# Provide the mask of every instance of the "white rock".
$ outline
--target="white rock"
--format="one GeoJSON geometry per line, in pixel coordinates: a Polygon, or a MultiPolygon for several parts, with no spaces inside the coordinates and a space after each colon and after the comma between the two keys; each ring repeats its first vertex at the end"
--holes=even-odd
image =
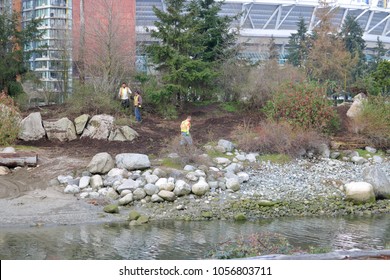
{"type": "Polygon", "coordinates": [[[224,148],[226,152],[232,152],[234,149],[234,144],[231,142],[227,140],[221,139],[218,142],[218,146],[220,146],[224,148]]]}
{"type": "Polygon", "coordinates": [[[31,113],[31,114],[21,121],[20,134],[19,132],[18,138],[25,141],[30,141],[42,139],[46,134],[44,127],[43,129],[41,114],[38,112],[34,112],[36,113],[31,113]]]}
{"type": "Polygon", "coordinates": [[[64,193],[71,194],[76,194],[80,192],[80,188],[76,185],[67,185],[64,191],[64,193]]]}
{"type": "Polygon", "coordinates": [[[0,153],[15,153],[16,152],[15,148],[11,147],[5,147],[0,153]]]}
{"type": "Polygon", "coordinates": [[[81,189],[83,189],[87,187],[90,183],[90,178],[92,177],[88,176],[84,176],[80,178],[79,187],[81,189]]]}
{"type": "Polygon", "coordinates": [[[103,140],[108,139],[109,136],[114,124],[114,118],[113,116],[105,115],[94,115],[88,123],[81,136],[81,138],[85,138],[87,137],[89,138],[103,140]]]}
{"type": "Polygon", "coordinates": [[[244,172],[239,172],[238,174],[237,172],[238,179],[239,177],[239,182],[242,183],[249,181],[249,177],[250,178],[248,173],[244,172]]]}
{"type": "Polygon", "coordinates": [[[133,199],[136,200],[140,200],[146,197],[147,194],[146,193],[144,189],[142,188],[137,188],[133,193],[133,199]]]}
{"type": "Polygon", "coordinates": [[[176,197],[174,193],[170,191],[165,190],[161,190],[158,194],[158,196],[164,199],[164,200],[172,202],[172,201],[176,200],[176,197]]]}
{"type": "Polygon", "coordinates": [[[186,165],[184,168],[185,171],[195,171],[196,169],[197,168],[191,165],[186,165]]]}
{"type": "Polygon", "coordinates": [[[87,167],[87,170],[91,173],[96,174],[94,173],[101,174],[105,174],[107,173],[114,168],[115,164],[115,162],[111,156],[111,155],[106,152],[102,152],[95,155],[90,162],[87,167]]]}
{"type": "Polygon", "coordinates": [[[128,194],[118,200],[118,205],[126,205],[132,202],[133,200],[133,195],[132,193],[128,193],[128,194]]]}
{"type": "Polygon", "coordinates": [[[138,187],[139,189],[139,182],[131,179],[127,179],[123,181],[122,184],[118,186],[117,191],[120,193],[125,190],[135,191],[138,187]]]}
{"type": "Polygon", "coordinates": [[[229,189],[235,192],[239,190],[240,190],[240,183],[238,179],[236,178],[228,178],[226,181],[226,185],[227,189],[229,189]]]}
{"type": "Polygon", "coordinates": [[[71,141],[77,139],[76,130],[74,125],[72,121],[67,118],[62,118],[56,121],[43,121],[43,125],[49,140],[69,141],[71,141]]]}
{"type": "Polygon", "coordinates": [[[188,184],[183,180],[179,180],[175,183],[174,194],[179,197],[180,196],[189,195],[191,192],[191,186],[188,184]]]}
{"type": "Polygon", "coordinates": [[[113,177],[117,176],[126,177],[126,176],[128,172],[127,170],[119,168],[112,168],[107,174],[107,176],[113,177]]]}
{"type": "Polygon", "coordinates": [[[207,193],[210,189],[210,188],[207,182],[202,178],[200,178],[199,182],[195,183],[192,187],[192,193],[194,193],[196,195],[201,196],[207,193]]]}
{"type": "Polygon", "coordinates": [[[152,196],[153,194],[157,194],[159,192],[159,188],[155,185],[149,183],[144,186],[144,189],[147,195],[152,196]]]}
{"type": "Polygon", "coordinates": [[[247,154],[246,157],[247,160],[252,163],[256,162],[256,157],[259,155],[255,153],[249,153],[251,154],[247,154]]]}
{"type": "Polygon", "coordinates": [[[65,175],[59,175],[57,178],[57,179],[60,183],[61,184],[68,184],[68,181],[73,180],[73,177],[69,175],[63,176],[65,175]]]}
{"type": "Polygon", "coordinates": [[[368,166],[370,167],[366,167],[363,171],[363,176],[364,180],[372,185],[374,189],[374,192],[376,196],[376,198],[390,198],[390,182],[387,177],[385,173],[377,166],[368,166]]]}
{"type": "Polygon", "coordinates": [[[366,148],[365,146],[365,150],[370,153],[375,154],[377,151],[375,148],[367,146],[366,148]]]}
{"type": "Polygon", "coordinates": [[[225,165],[225,166],[230,164],[231,162],[228,158],[220,157],[216,157],[215,159],[214,157],[214,162],[220,165],[225,165]]]}
{"type": "Polygon", "coordinates": [[[119,168],[123,168],[129,170],[140,170],[149,168],[151,165],[149,158],[147,155],[134,153],[122,153],[124,154],[119,154],[115,156],[116,162],[116,166],[119,168]]]}
{"type": "Polygon", "coordinates": [[[153,194],[151,198],[151,202],[156,203],[164,202],[164,199],[162,198],[157,194],[153,194]]]}
{"type": "Polygon", "coordinates": [[[104,184],[103,185],[103,180],[101,176],[99,175],[93,175],[90,179],[90,183],[89,183],[92,188],[94,189],[98,189],[102,188],[104,184]]]}
{"type": "Polygon", "coordinates": [[[148,184],[155,184],[159,179],[160,178],[156,175],[147,175],[145,176],[145,180],[146,180],[148,184]]]}
{"type": "Polygon", "coordinates": [[[370,183],[364,182],[353,182],[345,184],[346,199],[354,202],[355,203],[363,203],[368,202],[375,201],[375,196],[373,187],[370,183]]]}

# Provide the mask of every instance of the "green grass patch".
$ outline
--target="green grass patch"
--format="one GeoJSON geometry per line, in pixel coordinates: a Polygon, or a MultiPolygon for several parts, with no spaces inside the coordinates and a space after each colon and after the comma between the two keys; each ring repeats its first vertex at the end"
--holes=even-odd
{"type": "Polygon", "coordinates": [[[222,152],[214,150],[210,150],[212,151],[207,151],[207,155],[212,158],[222,157],[227,158],[230,160],[233,160],[235,156],[234,154],[232,155],[228,155],[222,152]]]}
{"type": "Polygon", "coordinates": [[[291,161],[292,160],[291,156],[284,154],[264,154],[266,155],[261,155],[259,156],[259,160],[264,161],[270,161],[271,163],[284,164],[285,164],[291,161]]]}
{"type": "Polygon", "coordinates": [[[239,111],[239,103],[233,102],[224,102],[226,103],[222,103],[221,106],[222,109],[228,112],[234,113],[239,111]]]}
{"type": "Polygon", "coordinates": [[[182,166],[179,161],[179,159],[165,158],[161,160],[161,166],[168,167],[166,168],[181,169],[182,167],[182,166]]]}
{"type": "Polygon", "coordinates": [[[355,150],[357,151],[360,157],[369,158],[375,155],[382,156],[384,156],[384,152],[380,150],[376,150],[378,151],[375,153],[371,153],[364,149],[359,149],[355,150]]]}

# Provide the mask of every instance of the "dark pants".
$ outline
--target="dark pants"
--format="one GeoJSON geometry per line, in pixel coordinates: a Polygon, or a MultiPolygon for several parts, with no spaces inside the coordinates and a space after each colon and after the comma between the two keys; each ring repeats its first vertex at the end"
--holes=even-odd
{"type": "Polygon", "coordinates": [[[123,108],[128,108],[130,103],[129,100],[130,99],[122,99],[121,102],[121,104],[123,108]]]}

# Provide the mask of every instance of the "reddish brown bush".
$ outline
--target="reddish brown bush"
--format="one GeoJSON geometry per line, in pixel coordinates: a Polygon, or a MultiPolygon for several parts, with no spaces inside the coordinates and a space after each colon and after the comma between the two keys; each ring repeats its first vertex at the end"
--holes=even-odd
{"type": "Polygon", "coordinates": [[[238,132],[236,138],[239,148],[247,152],[259,152],[263,154],[286,154],[295,157],[302,155],[307,151],[318,152],[320,145],[327,142],[325,138],[319,133],[314,130],[299,128],[295,128],[287,122],[280,122],[266,121],[257,126],[252,126],[247,124],[241,127],[238,132]]]}

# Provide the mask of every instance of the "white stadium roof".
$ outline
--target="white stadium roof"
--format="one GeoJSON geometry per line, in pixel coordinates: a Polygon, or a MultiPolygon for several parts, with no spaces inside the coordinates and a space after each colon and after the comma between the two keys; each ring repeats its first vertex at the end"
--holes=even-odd
{"type": "MultiPolygon", "coordinates": [[[[270,37],[272,34],[274,38],[288,38],[291,34],[296,32],[298,20],[303,17],[310,31],[319,22],[314,15],[319,5],[318,1],[308,0],[286,0],[282,1],[258,0],[225,0],[221,11],[221,15],[228,15],[232,16],[241,13],[239,20],[233,24],[240,26],[240,35],[244,37],[270,37]]],[[[376,43],[378,38],[389,47],[390,45],[390,0],[328,0],[328,2],[336,12],[335,24],[341,26],[347,15],[354,15],[364,31],[364,38],[367,44],[372,46],[376,43]]],[[[164,0],[136,0],[136,25],[138,34],[145,34],[146,30],[154,27],[154,23],[157,19],[152,9],[153,5],[162,10],[166,9],[164,0]]]]}

